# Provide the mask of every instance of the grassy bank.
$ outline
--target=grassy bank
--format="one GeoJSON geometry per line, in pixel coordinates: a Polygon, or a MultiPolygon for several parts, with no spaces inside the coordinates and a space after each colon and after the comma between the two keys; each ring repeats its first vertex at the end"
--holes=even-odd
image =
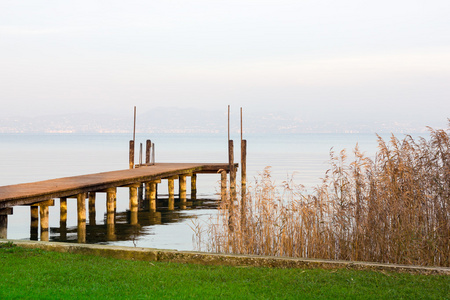
{"type": "Polygon", "coordinates": [[[338,297],[367,298],[414,298],[449,299],[450,276],[432,276],[345,270],[326,271],[317,269],[313,270],[228,267],[134,261],[125,261],[101,257],[51,252],[33,249],[25,249],[8,244],[0,246],[0,260],[2,264],[0,271],[0,299],[17,298],[100,298],[132,298],[136,299],[153,297],[164,298],[210,298],[219,296],[229,298],[334,298],[338,297]]]}

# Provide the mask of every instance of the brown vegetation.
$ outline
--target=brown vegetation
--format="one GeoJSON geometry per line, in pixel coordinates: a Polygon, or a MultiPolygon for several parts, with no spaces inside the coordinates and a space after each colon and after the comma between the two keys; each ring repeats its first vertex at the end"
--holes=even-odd
{"type": "Polygon", "coordinates": [[[450,267],[450,138],[447,130],[430,130],[430,140],[420,138],[417,142],[410,136],[400,140],[393,136],[388,144],[378,136],[379,150],[374,159],[370,159],[362,154],[357,145],[354,151],[355,159],[348,165],[345,149],[339,153],[331,152],[330,167],[320,185],[311,193],[307,193],[302,186],[296,185],[290,180],[284,182],[284,190],[280,193],[271,178],[269,168],[265,169],[249,192],[243,210],[239,199],[231,206],[230,202],[222,204],[217,220],[213,220],[204,228],[197,226],[196,235],[199,250],[218,252],[333,259],[450,267]]]}

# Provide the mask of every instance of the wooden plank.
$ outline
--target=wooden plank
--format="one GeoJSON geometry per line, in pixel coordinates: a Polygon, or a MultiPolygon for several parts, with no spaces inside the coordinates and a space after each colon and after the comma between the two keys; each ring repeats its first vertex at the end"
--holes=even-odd
{"type": "Polygon", "coordinates": [[[159,163],[149,167],[144,167],[137,169],[130,169],[77,176],[54,179],[37,182],[5,186],[0,186],[0,208],[11,207],[17,205],[25,205],[54,198],[66,197],[86,192],[103,190],[114,187],[125,186],[141,182],[146,182],[176,176],[193,173],[207,173],[211,172],[216,173],[221,169],[229,170],[228,164],[209,164],[187,163],[159,163]]]}

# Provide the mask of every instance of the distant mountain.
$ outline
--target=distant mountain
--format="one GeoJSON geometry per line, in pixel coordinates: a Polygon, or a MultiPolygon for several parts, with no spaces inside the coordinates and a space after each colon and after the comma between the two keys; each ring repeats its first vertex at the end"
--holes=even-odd
{"type": "MultiPolygon", "coordinates": [[[[323,122],[302,119],[294,112],[268,112],[264,113],[244,112],[244,132],[249,133],[305,133],[326,132],[331,133],[336,132],[347,133],[366,132],[370,133],[377,132],[415,133],[427,131],[424,124],[389,122],[380,122],[354,123],[342,120],[323,122]]],[[[130,133],[133,129],[133,115],[114,115],[97,113],[75,113],[30,117],[12,117],[0,118],[0,133],[130,133]]],[[[228,118],[227,111],[213,111],[194,108],[175,108],[160,107],[137,114],[137,132],[148,133],[225,133],[227,129],[228,118]]],[[[239,113],[233,112],[231,118],[231,132],[239,132],[240,126],[239,113]]]]}

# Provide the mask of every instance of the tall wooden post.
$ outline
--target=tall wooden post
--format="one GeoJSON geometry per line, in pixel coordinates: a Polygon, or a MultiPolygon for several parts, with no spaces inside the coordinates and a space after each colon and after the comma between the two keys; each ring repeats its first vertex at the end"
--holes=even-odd
{"type": "Polygon", "coordinates": [[[247,148],[247,141],[242,139],[241,144],[241,209],[243,210],[245,209],[246,197],[246,168],[247,148]]]}
{"type": "Polygon", "coordinates": [[[152,159],[152,164],[155,164],[155,145],[156,144],[152,143],[152,149],[151,153],[152,159]]]}
{"type": "Polygon", "coordinates": [[[94,192],[89,192],[89,201],[88,199],[89,205],[89,224],[92,225],[96,225],[96,210],[95,206],[96,198],[96,193],[94,192]]]}
{"type": "Polygon", "coordinates": [[[134,167],[134,140],[130,140],[129,145],[129,169],[133,169],[134,167]]]}
{"type": "Polygon", "coordinates": [[[234,147],[233,140],[229,140],[229,159],[230,179],[230,199],[232,206],[236,198],[236,172],[234,164],[234,147]]]}
{"type": "Polygon", "coordinates": [[[151,140],[147,140],[146,143],[146,157],[145,161],[146,165],[149,165],[150,163],[151,145],[151,140]]]}
{"type": "Polygon", "coordinates": [[[77,195],[77,217],[78,215],[77,222],[77,231],[78,243],[85,243],[86,241],[86,202],[85,204],[86,197],[86,193],[81,193],[77,195]]]}
{"type": "Polygon", "coordinates": [[[139,165],[141,166],[143,163],[143,145],[144,144],[140,143],[140,147],[139,158],[139,165]]]}
{"type": "Polygon", "coordinates": [[[191,200],[196,200],[197,196],[197,174],[195,173],[194,172],[191,176],[191,200]]]}
{"type": "Polygon", "coordinates": [[[67,239],[67,198],[63,197],[61,198],[60,199],[60,241],[66,241],[67,239]]]}
{"type": "Polygon", "coordinates": [[[39,216],[39,207],[37,206],[30,206],[30,215],[31,219],[30,226],[30,240],[38,240],[39,216]]]}

